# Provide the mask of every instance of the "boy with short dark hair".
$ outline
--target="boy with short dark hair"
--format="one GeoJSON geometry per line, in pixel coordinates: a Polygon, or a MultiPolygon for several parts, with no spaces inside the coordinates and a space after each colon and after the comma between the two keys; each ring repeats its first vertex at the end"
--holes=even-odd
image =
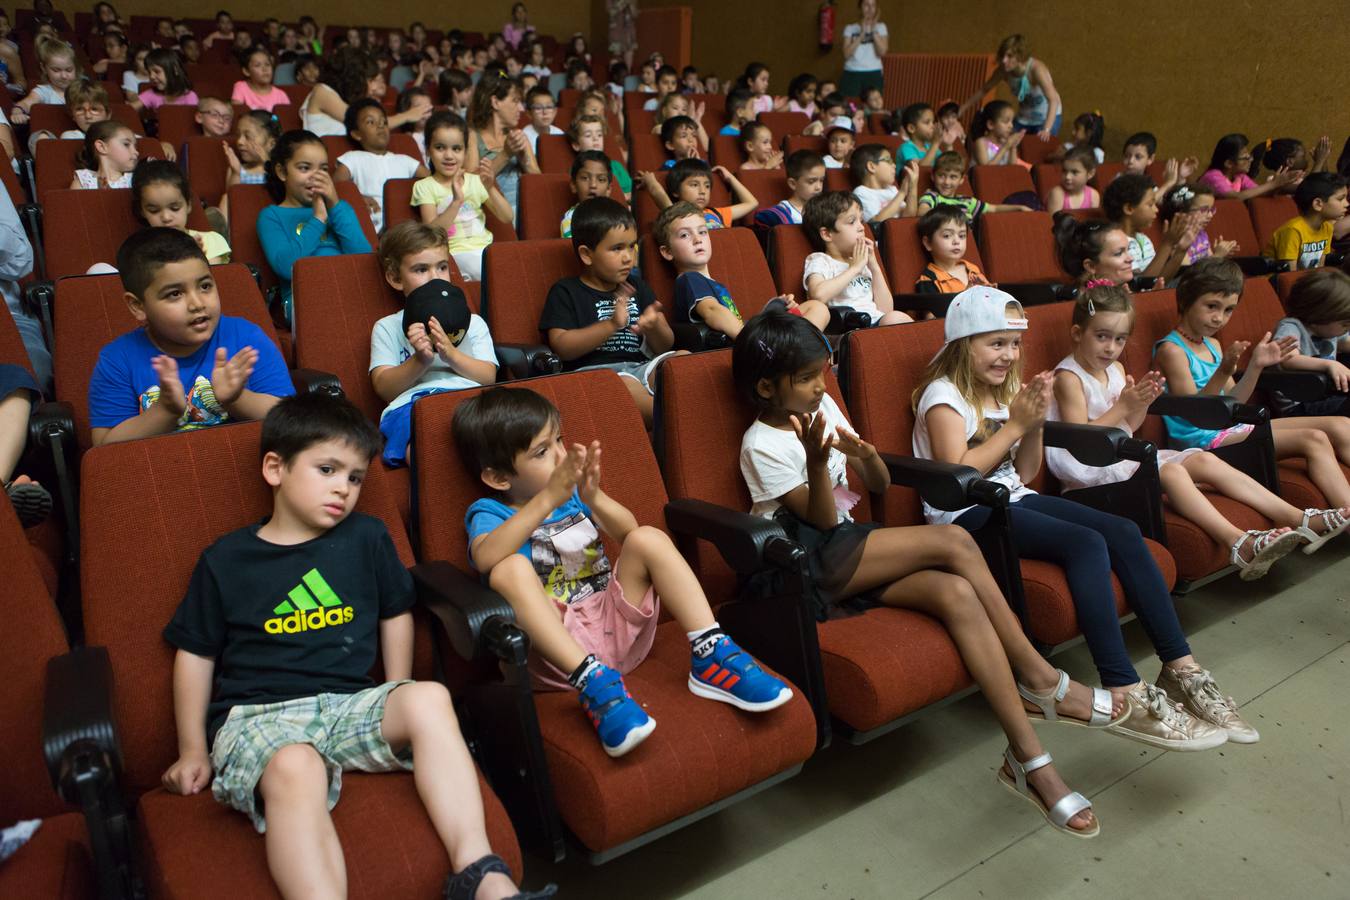
{"type": "Polygon", "coordinates": [[[827,129],[823,132],[826,139],[827,154],[822,158],[827,168],[840,169],[847,168],[857,143],[855,124],[849,116],[840,116],[835,118],[827,129]]]}
{"type": "Polygon", "coordinates": [[[989,281],[977,264],[965,258],[968,236],[968,220],[958,207],[951,205],[940,205],[925,213],[920,219],[917,230],[922,243],[931,260],[916,279],[915,293],[956,294],[974,285],[990,285],[989,281]]]}
{"type": "Polygon", "coordinates": [[[216,283],[201,247],[187,232],[157,226],[136,231],[118,250],[117,263],[128,309],[141,326],[117,338],[102,348],[89,383],[89,414],[93,446],[234,421],[263,418],[278,400],[295,392],[284,361],[272,340],[256,325],[245,319],[221,315],[216,283]]]}
{"type": "Polygon", "coordinates": [[[333,176],[334,181],[353,181],[366,203],[374,227],[377,233],[383,230],[383,212],[382,205],[385,183],[390,179],[425,178],[431,173],[421,161],[405,155],[388,151],[391,137],[387,114],[379,101],[369,98],[362,98],[349,105],[344,120],[348,135],[361,149],[344,152],[337,160],[338,164],[333,176]]]}
{"type": "Polygon", "coordinates": [[[744,88],[733,88],[727,95],[725,106],[728,122],[720,129],[719,134],[729,136],[739,136],[742,127],[755,119],[754,98],[751,92],[744,88]]]}
{"type": "Polygon", "coordinates": [[[904,108],[899,115],[900,133],[906,138],[896,155],[898,166],[914,160],[921,166],[932,165],[940,153],[952,151],[958,141],[959,122],[955,129],[948,125],[940,129],[932,106],[926,103],[915,103],[904,108]]]}
{"type": "MultiPolygon", "coordinates": [[[[1153,133],[1144,131],[1132,134],[1125,141],[1122,152],[1123,174],[1148,175],[1150,167],[1154,164],[1157,150],[1157,138],[1153,133]]],[[[1198,169],[1198,161],[1193,157],[1188,157],[1179,162],[1175,159],[1168,159],[1165,165],[1163,177],[1155,195],[1160,198],[1178,184],[1189,181],[1198,169]]]]}
{"type": "Polygon", "coordinates": [[[698,123],[692,118],[683,114],[667,118],[661,125],[660,136],[663,146],[671,156],[663,164],[663,168],[672,168],[678,161],[700,158],[701,147],[698,137],[698,123]]]}
{"type": "Polygon", "coordinates": [[[471,563],[515,610],[517,624],[530,636],[532,677],[537,690],[575,690],[608,756],[621,757],[646,739],[657,724],[628,693],[621,676],[641,664],[651,650],[662,603],[688,634],[692,661],[687,683],[692,693],[757,713],[775,708],[792,699],[791,687],[765,671],[720,628],[693,573],[668,536],[657,528],[639,525],[632,513],[601,490],[601,445],[564,444],[559,412],[546,398],[526,389],[493,388],[459,406],[452,421],[452,434],[461,457],[494,494],[471,504],[465,516],[471,563]],[[622,546],[621,555],[611,563],[603,549],[602,532],[622,546]]]}
{"type": "Polygon", "coordinates": [[[852,193],[858,198],[866,221],[877,223],[903,215],[917,215],[917,185],[919,173],[918,163],[908,163],[898,186],[895,160],[884,146],[877,144],[867,144],[855,149],[850,160],[850,169],[856,185],[852,193]]]}
{"type": "Polygon", "coordinates": [[[657,109],[666,95],[676,92],[679,88],[679,73],[671,66],[667,64],[661,66],[656,72],[656,93],[654,97],[644,103],[643,109],[647,111],[653,111],[657,109]]]}
{"type": "Polygon", "coordinates": [[[674,202],[685,201],[693,204],[703,210],[709,228],[731,227],[735,221],[753,212],[758,206],[757,198],[724,166],[711,167],[701,159],[683,159],[670,168],[664,189],[652,173],[643,173],[642,181],[660,209],[665,209],[674,202]],[[713,173],[722,177],[732,192],[735,201],[730,207],[710,207],[713,173]]]}
{"type": "Polygon", "coordinates": [[[1279,262],[1290,263],[1297,270],[1321,267],[1333,239],[1335,223],[1347,213],[1347,181],[1342,176],[1327,172],[1315,172],[1306,176],[1295,191],[1295,202],[1300,214],[1281,225],[1275,232],[1262,255],[1279,262]]]}
{"type": "Polygon", "coordinates": [[[422,397],[496,382],[497,365],[492,337],[484,319],[471,312],[461,289],[450,282],[450,258],[444,228],[410,220],[390,228],[382,237],[377,251],[386,282],[405,297],[405,310],[380,318],[372,329],[369,373],[374,390],[387,405],[380,418],[380,430],[385,439],[383,459],[390,466],[402,466],[407,460],[411,435],[412,406],[422,397]]]}
{"type": "Polygon", "coordinates": [[[789,154],[785,162],[786,180],[790,193],[789,197],[768,208],[757,210],[754,220],[756,224],[771,227],[781,224],[801,224],[804,205],[824,189],[826,170],[823,158],[817,152],[801,149],[789,154]]]}
{"type": "Polygon", "coordinates": [[[208,786],[217,801],[243,812],[265,836],[270,873],[283,896],[343,896],[347,885],[343,853],[329,813],[339,800],[342,771],[390,772],[417,769],[416,788],[444,843],[453,870],[444,887],[446,896],[548,897],[554,890],[519,894],[504,862],[490,851],[475,766],[458,728],[450,695],[440,683],[412,681],[414,584],[382,522],[354,511],[370,461],[380,448],[379,433],[349,401],[308,393],[279,402],[262,423],[261,474],[273,491],[273,511],[268,519],[224,535],[202,553],[183,600],[162,634],[176,649],[174,687],[179,756],[161,778],[170,793],[193,795],[208,786]],[[369,676],[379,650],[387,682],[376,685],[369,676]]]}
{"type": "Polygon", "coordinates": [[[522,130],[530,140],[537,154],[539,137],[543,135],[561,135],[565,133],[553,124],[557,114],[557,104],[553,95],[545,85],[538,84],[528,90],[525,96],[526,111],[531,122],[522,130]]]}
{"type": "Polygon", "coordinates": [[[561,236],[569,239],[572,235],[572,219],[578,204],[592,198],[610,195],[612,179],[612,162],[603,152],[592,150],[582,150],[575,156],[570,170],[571,188],[577,200],[564,214],[560,224],[561,236]]]}
{"type": "Polygon", "coordinates": [[[932,187],[918,198],[917,214],[922,215],[939,206],[951,206],[959,208],[970,222],[975,222],[979,216],[986,212],[1031,211],[1028,206],[1007,204],[989,204],[973,197],[963,196],[956,193],[965,178],[966,160],[958,153],[950,151],[941,154],[935,162],[932,175],[932,187]]]}
{"type": "MultiPolygon", "coordinates": [[[[662,257],[674,264],[678,274],[675,283],[675,321],[702,324],[733,339],[738,335],[745,321],[726,287],[711,278],[708,270],[712,249],[708,226],[703,211],[693,204],[681,201],[663,210],[655,223],[654,234],[662,257]]],[[[776,307],[806,318],[822,330],[829,321],[829,310],[821,303],[809,300],[798,306],[790,293],[771,298],[765,308],[776,307]]]]}
{"type": "Polygon", "coordinates": [[[803,227],[815,251],[806,258],[803,281],[809,299],[831,306],[846,307],[867,315],[873,325],[887,325],[913,321],[908,315],[894,309],[894,301],[873,242],[867,235],[860,204],[854,195],[839,190],[820,194],[807,203],[803,215],[803,227]]]}
{"type": "Polygon", "coordinates": [[[578,204],[572,218],[572,243],[584,269],[580,276],[561,279],[550,288],[538,326],[567,371],[590,368],[608,368],[617,371],[650,426],[657,369],[671,353],[675,338],[657,300],[636,270],[637,225],[628,207],[608,197],[597,197],[578,204]]]}

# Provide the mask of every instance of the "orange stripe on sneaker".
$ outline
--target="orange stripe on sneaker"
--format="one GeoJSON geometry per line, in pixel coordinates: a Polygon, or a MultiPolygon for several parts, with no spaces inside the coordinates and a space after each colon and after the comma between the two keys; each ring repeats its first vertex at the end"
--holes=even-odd
{"type": "Polygon", "coordinates": [[[731,673],[727,670],[723,669],[713,678],[709,681],[715,686],[722,687],[722,682],[726,680],[731,673]]]}
{"type": "Polygon", "coordinates": [[[725,671],[716,664],[714,663],[710,663],[707,669],[705,669],[701,676],[704,680],[711,681],[715,678],[718,673],[725,671]]]}
{"type": "Polygon", "coordinates": [[[726,681],[725,684],[719,686],[724,690],[729,690],[740,680],[740,676],[734,675],[726,681]]]}

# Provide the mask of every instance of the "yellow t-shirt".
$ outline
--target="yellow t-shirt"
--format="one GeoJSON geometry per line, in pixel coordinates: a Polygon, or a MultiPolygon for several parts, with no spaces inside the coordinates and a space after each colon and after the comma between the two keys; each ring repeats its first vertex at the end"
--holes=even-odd
{"type": "Polygon", "coordinates": [[[1333,235],[1334,223],[1327,220],[1318,230],[1313,230],[1305,218],[1300,215],[1288,221],[1276,230],[1264,255],[1270,259],[1296,261],[1296,269],[1319,268],[1330,246],[1333,235]]]}
{"type": "MultiPolygon", "coordinates": [[[[464,177],[464,201],[455,219],[453,230],[448,229],[448,248],[451,253],[482,250],[492,242],[492,233],[488,230],[482,206],[490,198],[478,174],[466,173],[464,177]]],[[[433,203],[438,215],[449,207],[453,199],[453,194],[449,187],[441,184],[433,175],[415,182],[410,205],[417,206],[433,203]]]]}
{"type": "Polygon", "coordinates": [[[209,262],[219,259],[221,263],[230,263],[232,251],[226,239],[217,232],[213,231],[202,232],[191,229],[187,229],[188,234],[202,242],[203,251],[209,262]]]}

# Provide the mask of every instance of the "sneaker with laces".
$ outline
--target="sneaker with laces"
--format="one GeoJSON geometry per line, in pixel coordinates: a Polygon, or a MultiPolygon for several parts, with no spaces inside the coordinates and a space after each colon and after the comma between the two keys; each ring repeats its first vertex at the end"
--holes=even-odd
{"type": "Polygon", "coordinates": [[[651,734],[657,724],[629,694],[619,672],[601,664],[579,692],[579,701],[596,730],[605,751],[611,757],[622,756],[637,746],[651,734]]]}
{"type": "Polygon", "coordinates": [[[1130,690],[1126,696],[1127,716],[1124,721],[1107,727],[1108,732],[1162,749],[1178,751],[1195,751],[1213,749],[1228,741],[1228,734],[1224,729],[1192,716],[1183,707],[1172,702],[1165,691],[1151,684],[1141,683],[1130,690]]]}
{"type": "Polygon", "coordinates": [[[1260,740],[1259,732],[1240,717],[1237,705],[1232,698],[1222,694],[1209,671],[1198,667],[1183,671],[1163,666],[1155,685],[1164,691],[1172,701],[1181,704],[1195,717],[1223,729],[1227,733],[1229,742],[1254,743],[1260,740]]]}
{"type": "Polygon", "coordinates": [[[728,637],[723,637],[705,658],[691,653],[691,672],[689,678],[689,688],[695,695],[728,703],[741,709],[756,712],[774,709],[792,698],[792,690],[782,680],[764,671],[753,658],[728,637]]]}

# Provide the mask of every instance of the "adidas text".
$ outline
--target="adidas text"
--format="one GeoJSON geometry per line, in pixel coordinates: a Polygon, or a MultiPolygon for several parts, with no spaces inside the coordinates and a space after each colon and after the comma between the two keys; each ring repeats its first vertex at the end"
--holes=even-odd
{"type": "Polygon", "coordinates": [[[293,634],[348,623],[353,619],[353,609],[347,605],[343,607],[314,610],[309,612],[295,611],[289,615],[270,618],[265,621],[265,631],[270,634],[293,634]]]}

